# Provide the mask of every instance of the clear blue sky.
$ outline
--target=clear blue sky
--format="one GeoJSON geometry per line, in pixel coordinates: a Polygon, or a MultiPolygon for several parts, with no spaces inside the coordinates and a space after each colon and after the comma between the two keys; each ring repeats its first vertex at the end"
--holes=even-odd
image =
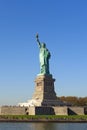
{"type": "Polygon", "coordinates": [[[24,102],[31,98],[33,94],[34,90],[34,85],[35,87],[34,81],[36,77],[39,72],[39,50],[37,45],[35,36],[38,31],[40,38],[40,42],[45,42],[52,55],[50,61],[50,71],[53,76],[56,80],[55,85],[55,90],[58,96],[79,96],[77,97],[83,96],[83,97],[87,96],[87,0],[0,0],[0,105],[12,105],[16,104],[20,102],[24,102]]]}

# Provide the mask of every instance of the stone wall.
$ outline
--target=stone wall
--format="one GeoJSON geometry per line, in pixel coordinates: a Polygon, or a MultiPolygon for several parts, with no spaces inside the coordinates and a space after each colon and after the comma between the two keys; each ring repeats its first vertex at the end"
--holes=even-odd
{"type": "Polygon", "coordinates": [[[52,107],[36,107],[36,112],[35,110],[36,115],[55,115],[54,110],[52,107]]]}
{"type": "Polygon", "coordinates": [[[29,107],[27,110],[28,115],[35,115],[35,107],[31,106],[33,107],[29,107]]]}
{"type": "Polygon", "coordinates": [[[1,114],[1,106],[0,108],[0,116],[1,114]]]}
{"type": "Polygon", "coordinates": [[[27,109],[29,115],[55,115],[54,110],[52,107],[29,107],[28,111],[27,109]]]}
{"type": "Polygon", "coordinates": [[[84,107],[84,112],[87,116],[87,107],[84,107]]]}
{"type": "Polygon", "coordinates": [[[62,106],[64,107],[58,106],[60,107],[29,107],[28,112],[29,115],[84,115],[85,114],[84,111],[84,107],[72,107],[62,106]]]}
{"type": "Polygon", "coordinates": [[[3,115],[25,115],[26,114],[25,109],[24,107],[10,106],[4,106],[0,108],[0,114],[3,115]]]}
{"type": "Polygon", "coordinates": [[[69,107],[68,110],[68,115],[84,115],[85,114],[84,109],[84,107],[69,107]]]}
{"type": "Polygon", "coordinates": [[[68,108],[66,107],[54,107],[53,106],[55,115],[68,115],[68,108]]]}
{"type": "Polygon", "coordinates": [[[4,107],[0,107],[0,115],[27,115],[25,114],[30,115],[82,115],[87,114],[87,108],[81,107],[72,107],[62,106],[54,107],[56,106],[52,107],[42,107],[44,106],[38,107],[31,107],[27,108],[23,107],[11,106],[2,106],[4,107]]]}

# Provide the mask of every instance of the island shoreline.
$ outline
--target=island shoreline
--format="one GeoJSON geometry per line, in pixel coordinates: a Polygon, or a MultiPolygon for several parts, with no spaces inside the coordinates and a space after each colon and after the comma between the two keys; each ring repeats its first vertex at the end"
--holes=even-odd
{"type": "Polygon", "coordinates": [[[43,119],[39,120],[41,119],[37,120],[32,119],[30,120],[24,120],[10,119],[0,119],[0,123],[3,122],[8,122],[13,123],[11,122],[18,123],[22,123],[20,122],[27,123],[87,123],[87,120],[44,120],[46,119],[42,120],[43,119]]]}

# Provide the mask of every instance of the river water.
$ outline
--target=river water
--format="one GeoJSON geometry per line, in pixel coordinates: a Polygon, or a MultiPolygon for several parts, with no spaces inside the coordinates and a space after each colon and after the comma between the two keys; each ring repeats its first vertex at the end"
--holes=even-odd
{"type": "Polygon", "coordinates": [[[0,123],[0,130],[87,130],[87,123],[0,123]]]}

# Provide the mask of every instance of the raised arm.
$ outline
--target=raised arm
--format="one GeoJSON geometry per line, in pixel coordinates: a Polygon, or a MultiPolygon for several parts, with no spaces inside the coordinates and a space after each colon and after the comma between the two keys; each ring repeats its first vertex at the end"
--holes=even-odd
{"type": "Polygon", "coordinates": [[[38,37],[39,37],[37,33],[36,36],[36,37],[39,48],[41,47],[41,44],[38,37]]]}

